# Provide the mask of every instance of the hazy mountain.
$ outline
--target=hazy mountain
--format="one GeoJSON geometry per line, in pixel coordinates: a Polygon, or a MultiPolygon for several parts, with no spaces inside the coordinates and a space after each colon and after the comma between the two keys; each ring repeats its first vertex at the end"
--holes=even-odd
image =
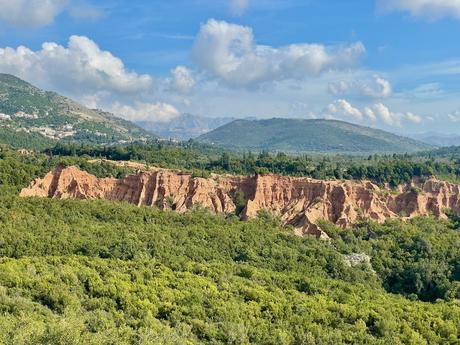
{"type": "Polygon", "coordinates": [[[213,118],[188,114],[182,114],[168,122],[137,121],[136,124],[148,131],[156,134],[163,138],[171,138],[183,140],[187,140],[191,138],[195,138],[230,122],[234,120],[234,118],[213,118]]]}
{"type": "Polygon", "coordinates": [[[435,132],[426,132],[428,133],[417,134],[412,136],[413,138],[431,145],[442,147],[451,146],[460,146],[460,135],[446,134],[439,133],[435,132]]]}
{"type": "Polygon", "coordinates": [[[153,136],[149,133],[132,123],[100,110],[92,110],[70,99],[53,92],[44,91],[14,76],[6,74],[0,74],[0,141],[19,146],[32,146],[23,144],[32,139],[37,142],[48,143],[58,140],[103,143],[107,144],[147,139],[153,136]]]}
{"type": "Polygon", "coordinates": [[[428,149],[430,145],[409,138],[403,137],[380,130],[356,125],[340,121],[330,120],[311,120],[274,118],[267,120],[236,120],[199,137],[199,141],[220,145],[231,149],[262,151],[260,150],[281,151],[294,153],[307,152],[363,153],[378,153],[411,152],[428,149]]]}

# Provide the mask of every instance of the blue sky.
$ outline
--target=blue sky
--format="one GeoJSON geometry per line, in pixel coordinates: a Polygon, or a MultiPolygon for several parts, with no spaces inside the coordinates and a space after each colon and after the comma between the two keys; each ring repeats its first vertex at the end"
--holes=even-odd
{"type": "Polygon", "coordinates": [[[131,120],[166,121],[184,112],[208,116],[334,118],[402,133],[434,131],[449,133],[460,132],[460,1],[454,0],[198,0],[143,1],[139,0],[0,0],[0,72],[13,73],[42,87],[60,92],[93,107],[104,108],[131,120]]]}

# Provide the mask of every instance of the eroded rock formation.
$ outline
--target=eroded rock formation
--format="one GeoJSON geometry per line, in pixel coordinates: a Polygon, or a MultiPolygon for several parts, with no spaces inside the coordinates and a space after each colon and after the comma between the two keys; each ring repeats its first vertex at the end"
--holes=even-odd
{"type": "Polygon", "coordinates": [[[262,210],[267,210],[273,214],[280,217],[283,223],[293,225],[299,235],[310,234],[321,236],[326,236],[316,224],[321,219],[327,220],[346,228],[362,219],[370,218],[382,223],[387,218],[405,217],[409,218],[421,215],[432,215],[444,219],[446,209],[450,209],[455,214],[460,214],[460,186],[431,178],[424,181],[416,180],[409,184],[400,186],[396,192],[383,189],[368,181],[326,181],[303,178],[269,175],[248,177],[238,176],[213,176],[209,178],[196,178],[189,174],[166,170],[140,172],[121,179],[109,178],[100,179],[75,167],[59,167],[42,178],[34,181],[19,194],[24,197],[45,197],[54,198],[103,199],[125,201],[137,205],[153,206],[163,209],[169,208],[181,213],[197,205],[208,208],[215,213],[233,213],[236,209],[235,201],[237,193],[244,195],[245,205],[241,215],[245,219],[254,217],[262,210]]]}

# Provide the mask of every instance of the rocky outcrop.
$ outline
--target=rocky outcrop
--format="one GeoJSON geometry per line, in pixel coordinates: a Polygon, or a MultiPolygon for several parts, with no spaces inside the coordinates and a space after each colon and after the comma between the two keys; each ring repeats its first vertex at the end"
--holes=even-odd
{"type": "Polygon", "coordinates": [[[460,214],[460,186],[431,178],[424,181],[416,180],[409,184],[400,186],[395,192],[378,186],[368,181],[363,182],[334,180],[326,181],[304,178],[269,175],[248,177],[238,176],[213,176],[209,178],[197,178],[189,174],[166,170],[140,172],[121,179],[109,178],[98,178],[75,167],[59,167],[42,178],[34,181],[19,194],[24,197],[74,198],[83,199],[103,199],[124,201],[140,206],[153,206],[163,209],[170,209],[180,212],[199,206],[207,208],[216,213],[234,213],[237,207],[235,203],[237,193],[244,195],[245,207],[241,214],[242,218],[253,218],[262,210],[266,210],[281,218],[283,223],[293,225],[298,235],[311,234],[321,237],[325,235],[316,223],[320,220],[328,220],[342,227],[347,227],[363,219],[369,218],[382,223],[387,218],[403,217],[409,218],[421,215],[432,215],[444,219],[446,209],[450,209],[455,214],[460,214]]]}

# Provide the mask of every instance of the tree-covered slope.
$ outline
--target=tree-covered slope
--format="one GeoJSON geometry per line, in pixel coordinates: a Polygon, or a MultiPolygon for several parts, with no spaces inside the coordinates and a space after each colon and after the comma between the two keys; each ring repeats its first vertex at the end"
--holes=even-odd
{"type": "Polygon", "coordinates": [[[89,109],[70,99],[53,92],[44,91],[14,76],[6,74],[0,74],[0,138],[1,142],[17,147],[37,148],[37,145],[28,145],[21,139],[24,135],[43,139],[39,146],[46,146],[47,142],[55,140],[102,143],[110,144],[120,142],[127,142],[135,140],[142,140],[152,137],[145,131],[128,121],[116,117],[109,113],[98,110],[89,109]],[[14,132],[19,133],[13,136],[14,132]]]}
{"type": "MultiPolygon", "coordinates": [[[[320,224],[331,237],[330,241],[294,236],[292,228],[281,227],[278,221],[265,214],[251,221],[241,221],[235,216],[216,216],[201,208],[182,214],[114,202],[20,198],[15,194],[35,176],[41,175],[61,160],[85,165],[83,157],[51,157],[15,154],[6,150],[0,157],[0,344],[285,344],[293,345],[316,344],[457,344],[460,337],[460,246],[459,219],[441,221],[429,218],[418,218],[408,222],[392,221],[382,225],[364,221],[354,229],[343,230],[329,224],[320,224]]],[[[125,172],[105,165],[85,166],[102,176],[125,172]]]]}
{"type": "Polygon", "coordinates": [[[451,274],[458,266],[459,234],[436,221],[405,226],[396,223],[383,227],[363,227],[358,231],[329,243],[313,238],[299,238],[274,223],[263,219],[247,222],[212,216],[201,210],[181,215],[116,203],[2,198],[0,213],[0,243],[0,342],[8,344],[305,344],[455,344],[460,334],[460,307],[458,303],[458,278],[451,274]],[[347,265],[344,254],[356,248],[371,253],[375,273],[365,264],[352,267],[347,265]],[[435,303],[416,301],[418,295],[446,298],[435,303]],[[386,292],[385,288],[392,292],[407,293],[408,297],[386,292]],[[372,241],[366,236],[370,230],[374,233],[372,241]],[[444,244],[449,251],[440,252],[444,244]]]}
{"type": "Polygon", "coordinates": [[[460,146],[450,146],[448,147],[444,147],[420,153],[420,156],[423,156],[433,158],[442,158],[449,159],[453,161],[460,162],[460,146]]]}
{"type": "Polygon", "coordinates": [[[199,141],[215,144],[234,149],[260,151],[264,150],[297,153],[303,152],[366,153],[392,153],[413,152],[429,148],[429,145],[407,138],[398,136],[384,131],[333,120],[310,120],[273,118],[268,120],[236,120],[199,137],[199,141]]]}

